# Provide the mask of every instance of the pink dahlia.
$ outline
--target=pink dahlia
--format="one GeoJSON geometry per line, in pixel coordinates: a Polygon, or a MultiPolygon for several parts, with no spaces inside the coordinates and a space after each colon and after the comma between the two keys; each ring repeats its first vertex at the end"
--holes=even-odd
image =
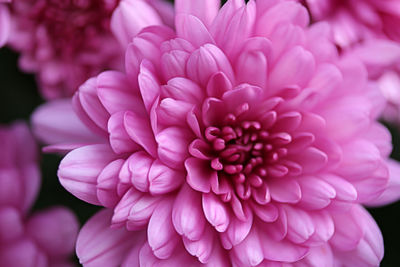
{"type": "Polygon", "coordinates": [[[4,46],[8,39],[9,34],[10,30],[10,17],[8,9],[6,4],[3,3],[11,2],[11,0],[0,0],[0,47],[4,46]]]}
{"type": "Polygon", "coordinates": [[[149,1],[135,0],[85,0],[81,1],[15,0],[10,6],[12,21],[12,32],[9,42],[12,48],[21,53],[20,66],[24,71],[36,73],[38,76],[39,86],[44,97],[50,99],[71,96],[86,79],[107,69],[120,69],[124,50],[117,41],[116,37],[122,42],[127,42],[121,39],[131,37],[143,27],[154,24],[162,24],[162,18],[168,21],[172,14],[172,8],[169,4],[156,0],[149,1]],[[131,13],[124,12],[127,6],[131,7],[131,13]],[[121,27],[121,21],[125,23],[121,27]],[[132,23],[136,27],[130,27],[132,23]],[[115,32],[114,36],[111,30],[115,32]]]}
{"type": "Polygon", "coordinates": [[[9,127],[0,127],[0,227],[0,260],[1,266],[30,266],[34,267],[57,266],[74,266],[69,262],[69,258],[72,254],[78,230],[78,223],[75,217],[69,210],[59,207],[49,209],[32,214],[28,213],[37,195],[40,183],[40,176],[38,166],[38,152],[35,142],[26,125],[22,123],[16,123],[9,127]]]}
{"type": "Polygon", "coordinates": [[[378,226],[360,204],[379,204],[391,202],[399,196],[399,190],[386,190],[389,178],[398,177],[399,167],[388,159],[391,149],[390,133],[376,121],[384,102],[375,83],[368,81],[366,68],[355,58],[338,56],[335,46],[330,40],[329,25],[317,23],[310,27],[307,10],[296,1],[254,1],[230,0],[219,10],[219,1],[182,1],[176,1],[175,31],[165,26],[147,27],[135,37],[126,52],[125,72],[109,71],[90,79],[80,87],[73,99],[73,106],[83,125],[69,112],[70,104],[65,102],[52,103],[39,109],[33,117],[37,134],[44,139],[62,141],[64,145],[52,147],[61,150],[73,149],[61,162],[58,174],[62,185],[79,199],[108,208],[92,218],[81,231],[77,243],[77,255],[85,266],[295,266],[378,266],[383,256],[383,241],[378,226]],[[57,114],[61,114],[64,124],[57,121],[57,114]]]}
{"type": "Polygon", "coordinates": [[[354,0],[350,1],[342,0],[301,0],[310,10],[311,16],[314,21],[328,21],[332,26],[335,40],[340,46],[345,47],[363,40],[373,37],[388,38],[400,43],[400,30],[398,26],[400,23],[400,2],[397,0],[354,0]]]}

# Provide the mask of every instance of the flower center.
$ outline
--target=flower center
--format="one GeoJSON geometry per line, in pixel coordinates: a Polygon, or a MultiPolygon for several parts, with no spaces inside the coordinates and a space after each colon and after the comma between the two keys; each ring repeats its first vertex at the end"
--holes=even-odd
{"type": "MultiPolygon", "coordinates": [[[[225,116],[223,125],[219,127],[215,126],[206,127],[205,137],[212,147],[214,158],[210,161],[211,168],[218,172],[218,176],[220,180],[227,180],[238,197],[244,200],[250,198],[252,191],[263,186],[268,175],[269,171],[268,166],[274,165],[279,159],[287,154],[287,149],[279,146],[286,141],[290,142],[291,138],[289,134],[282,133],[276,134],[268,132],[260,121],[242,118],[246,111],[238,114],[229,114],[225,116]]],[[[227,194],[221,197],[225,202],[230,201],[231,195],[227,194]]]]}

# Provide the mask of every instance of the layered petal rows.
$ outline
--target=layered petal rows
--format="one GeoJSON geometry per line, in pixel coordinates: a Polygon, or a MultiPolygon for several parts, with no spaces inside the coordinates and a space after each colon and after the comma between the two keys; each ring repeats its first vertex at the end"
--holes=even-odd
{"type": "Polygon", "coordinates": [[[307,10],[295,1],[254,1],[230,0],[219,10],[218,1],[209,0],[195,4],[191,1],[176,1],[175,29],[158,25],[145,28],[127,46],[124,72],[108,71],[86,81],[75,94],[72,101],[77,117],[68,113],[72,106],[62,101],[63,106],[47,104],[32,118],[43,139],[53,138],[55,130],[64,132],[59,137],[64,144],[50,148],[63,151],[72,149],[61,162],[58,173],[62,185],[75,196],[87,202],[108,208],[95,215],[84,227],[78,238],[77,253],[84,266],[320,266],[378,266],[383,256],[383,242],[379,228],[361,204],[372,203],[386,203],[398,197],[398,192],[386,191],[390,175],[396,174],[398,165],[388,160],[391,149],[390,133],[377,122],[384,106],[384,99],[374,82],[368,80],[367,68],[351,54],[339,55],[334,43],[330,39],[330,27],[323,22],[310,25],[307,10]],[[69,123],[53,127],[51,117],[42,115],[58,111],[65,115],[69,123]],[[71,123],[83,131],[71,131],[71,123]],[[45,126],[49,131],[40,131],[45,126]]]}

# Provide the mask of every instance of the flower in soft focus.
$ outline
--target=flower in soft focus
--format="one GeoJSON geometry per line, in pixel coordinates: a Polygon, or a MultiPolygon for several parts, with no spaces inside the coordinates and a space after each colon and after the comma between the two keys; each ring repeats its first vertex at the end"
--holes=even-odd
{"type": "Polygon", "coordinates": [[[335,0],[301,0],[310,10],[311,16],[314,21],[328,21],[332,26],[335,41],[343,48],[358,42],[372,37],[387,38],[400,42],[400,30],[398,26],[400,23],[400,2],[396,0],[388,0],[384,1],[376,0],[355,0],[351,1],[335,0]]]}
{"type": "Polygon", "coordinates": [[[301,2],[310,9],[311,16],[314,21],[325,21],[331,25],[335,42],[347,52],[351,52],[355,51],[367,65],[370,78],[376,80],[379,84],[381,90],[387,101],[387,105],[383,114],[383,118],[387,121],[400,125],[400,27],[400,2],[396,0],[388,0],[384,1],[374,0],[357,0],[353,1],[333,0],[302,0],[301,2]]]}
{"type": "Polygon", "coordinates": [[[51,99],[70,96],[76,91],[80,84],[90,77],[108,69],[122,69],[124,48],[118,43],[117,38],[122,39],[121,27],[117,26],[123,21],[125,26],[122,30],[131,37],[142,27],[154,24],[162,24],[161,17],[168,21],[172,14],[172,8],[168,3],[157,0],[150,1],[134,0],[65,0],[61,1],[41,0],[15,0],[10,6],[12,25],[9,44],[12,48],[21,54],[20,61],[20,66],[23,71],[36,73],[42,94],[47,99],[51,99]],[[127,14],[120,11],[121,6],[132,6],[132,12],[127,14]],[[112,34],[110,23],[116,25],[116,37],[112,34]],[[130,27],[131,23],[137,27],[130,27]]]}
{"type": "Polygon", "coordinates": [[[8,39],[10,28],[10,17],[8,9],[6,4],[4,4],[12,1],[10,0],[0,0],[0,49],[3,45],[4,46],[8,39]]]}
{"type": "Polygon", "coordinates": [[[126,72],[107,71],[83,84],[73,98],[73,105],[82,123],[69,112],[71,104],[64,101],[50,103],[37,110],[33,117],[36,134],[44,140],[65,143],[48,149],[71,150],[61,162],[58,174],[62,185],[75,196],[87,202],[108,208],[96,215],[82,228],[77,243],[77,254],[84,266],[166,266],[378,266],[383,256],[383,241],[378,226],[360,204],[385,204],[399,198],[399,191],[388,190],[387,183],[394,184],[399,172],[398,163],[387,160],[392,148],[390,133],[376,121],[385,103],[375,83],[368,80],[366,68],[355,58],[338,56],[335,45],[330,40],[330,27],[324,23],[309,24],[309,16],[305,8],[295,1],[254,1],[230,0],[219,10],[219,1],[175,1],[176,8],[175,31],[165,26],[152,26],[141,31],[126,49],[126,72]]]}
{"type": "Polygon", "coordinates": [[[26,125],[22,123],[15,123],[8,127],[0,126],[0,244],[0,262],[2,266],[74,266],[68,260],[72,254],[78,231],[78,223],[74,215],[68,210],[60,207],[56,207],[30,214],[29,211],[37,195],[40,185],[40,175],[38,165],[38,151],[34,140],[26,125]]]}

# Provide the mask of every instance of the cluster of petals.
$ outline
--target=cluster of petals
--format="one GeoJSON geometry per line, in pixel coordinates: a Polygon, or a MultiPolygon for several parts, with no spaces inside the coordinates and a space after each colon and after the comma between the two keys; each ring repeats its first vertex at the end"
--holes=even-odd
{"type": "Polygon", "coordinates": [[[310,26],[307,10],[296,1],[256,1],[230,0],[220,9],[218,0],[196,1],[176,0],[175,30],[165,26],[150,26],[141,31],[127,47],[124,72],[108,71],[88,80],[74,95],[72,104],[77,116],[70,113],[71,104],[64,101],[52,102],[39,109],[33,116],[36,134],[50,143],[65,143],[48,149],[70,151],[61,162],[58,173],[61,184],[75,196],[87,202],[107,207],[83,226],[77,241],[77,255],[85,266],[297,266],[378,266],[383,256],[383,242],[379,228],[361,204],[385,204],[397,199],[399,192],[387,185],[395,185],[399,167],[388,158],[392,148],[390,133],[377,122],[385,102],[375,82],[369,81],[366,67],[355,57],[338,55],[328,23],[316,23],[310,26]]]}
{"type": "Polygon", "coordinates": [[[303,0],[301,2],[309,9],[312,19],[316,21],[324,21],[330,24],[333,30],[334,40],[339,46],[345,50],[356,50],[351,52],[357,53],[368,67],[370,78],[378,81],[381,90],[387,101],[387,106],[383,114],[383,118],[387,121],[400,125],[400,33],[398,25],[400,24],[400,2],[396,0],[378,1],[380,0],[359,0],[353,1],[331,0],[303,0]]]}
{"type": "Polygon", "coordinates": [[[325,21],[331,24],[334,34],[334,38],[338,45],[342,47],[346,47],[363,40],[375,37],[394,40],[400,43],[400,31],[397,26],[400,22],[400,3],[396,0],[388,0],[384,1],[376,0],[357,0],[353,1],[331,0],[301,0],[301,2],[307,6],[311,14],[312,19],[316,21],[325,21]]]}
{"type": "Polygon", "coordinates": [[[73,252],[78,231],[78,223],[73,213],[64,208],[56,207],[30,214],[29,210],[37,195],[40,185],[40,175],[38,167],[38,151],[34,140],[26,124],[17,122],[8,127],[4,126],[0,127],[0,228],[0,262],[2,266],[30,266],[35,267],[58,266],[62,267],[73,266],[69,259],[73,252]]]}
{"type": "MultiPolygon", "coordinates": [[[[107,69],[122,69],[125,40],[120,40],[121,32],[128,32],[133,34],[145,25],[159,24],[163,23],[162,18],[167,23],[173,15],[172,5],[160,0],[72,0],[55,1],[49,0],[15,0],[9,6],[9,12],[11,16],[11,30],[8,45],[21,54],[19,63],[21,70],[37,74],[37,78],[43,97],[49,99],[71,96],[85,80],[107,69]],[[129,5],[134,10],[129,14],[123,11],[129,5]]],[[[2,6],[0,12],[4,12],[2,6]]]]}

